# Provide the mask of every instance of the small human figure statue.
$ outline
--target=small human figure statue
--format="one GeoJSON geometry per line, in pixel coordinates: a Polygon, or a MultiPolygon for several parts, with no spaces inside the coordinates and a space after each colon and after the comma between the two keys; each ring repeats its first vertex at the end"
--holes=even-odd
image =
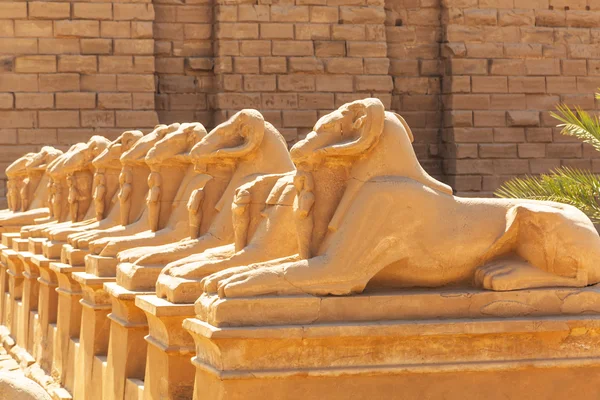
{"type": "MultiPolygon", "coordinates": [[[[29,197],[28,193],[30,181],[30,180],[29,177],[25,178],[21,187],[20,188],[19,193],[21,205],[21,211],[25,211],[28,209],[29,205],[29,197]]],[[[48,186],[50,186],[50,182],[49,180],[48,186]]]]}
{"type": "Polygon", "coordinates": [[[150,224],[150,229],[154,232],[158,231],[160,209],[161,187],[161,175],[157,172],[151,172],[148,177],[148,183],[149,189],[146,201],[147,201],[149,222],[150,224]]]}
{"type": "Polygon", "coordinates": [[[129,215],[131,207],[131,201],[130,201],[132,190],[132,174],[130,170],[124,168],[121,173],[119,177],[120,186],[120,190],[118,196],[120,203],[121,208],[120,213],[121,225],[128,225],[129,221],[129,215]]]}
{"type": "Polygon", "coordinates": [[[202,220],[202,206],[204,198],[204,192],[202,188],[200,188],[193,191],[191,195],[187,204],[187,207],[189,215],[189,220],[190,238],[195,239],[199,237],[200,232],[200,228],[202,220]]]}
{"type": "Polygon", "coordinates": [[[71,219],[72,222],[78,222],[79,201],[79,197],[78,192],[76,185],[75,179],[72,175],[68,175],[66,179],[67,179],[68,193],[68,200],[71,219]]]}
{"type": "Polygon", "coordinates": [[[294,203],[294,212],[298,241],[299,254],[302,259],[307,259],[311,258],[311,242],[314,223],[311,211],[315,201],[315,196],[313,192],[314,188],[314,181],[311,173],[298,170],[294,178],[294,183],[297,193],[296,201],[294,203]]]}
{"type": "MultiPolygon", "coordinates": [[[[53,207],[55,194],[55,189],[52,177],[47,182],[47,192],[46,205],[49,210],[49,216],[54,218],[54,211],[53,207]]],[[[22,205],[27,197],[26,188],[26,184],[21,190],[21,197],[22,205]]]]}
{"type": "Polygon", "coordinates": [[[233,218],[232,223],[233,223],[235,242],[235,251],[240,251],[246,246],[247,242],[248,229],[250,220],[250,214],[249,205],[251,202],[251,194],[247,189],[237,191],[233,204],[232,210],[233,218]]]}
{"type": "Polygon", "coordinates": [[[60,181],[54,181],[53,186],[54,194],[52,202],[53,214],[54,218],[59,219],[61,218],[62,207],[63,197],[63,188],[60,183],[60,181]]]}
{"type": "Polygon", "coordinates": [[[9,179],[7,182],[7,195],[8,209],[12,211],[17,211],[17,206],[18,202],[17,195],[17,183],[13,180],[9,179]]]}
{"type": "Polygon", "coordinates": [[[94,201],[95,213],[97,221],[101,221],[104,217],[105,207],[106,183],[106,179],[103,171],[97,171],[94,177],[94,190],[93,197],[94,201]]]}

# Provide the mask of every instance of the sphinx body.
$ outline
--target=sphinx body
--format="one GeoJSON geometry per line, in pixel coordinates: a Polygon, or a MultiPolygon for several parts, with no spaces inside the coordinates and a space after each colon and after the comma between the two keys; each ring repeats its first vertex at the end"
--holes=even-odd
{"type": "MultiPolygon", "coordinates": [[[[8,227],[21,227],[49,217],[50,209],[48,201],[49,197],[49,190],[51,186],[51,179],[47,169],[63,152],[52,147],[44,146],[38,153],[30,154],[24,159],[17,160],[19,165],[14,165],[15,169],[22,169],[24,164],[27,177],[24,178],[18,192],[18,200],[20,208],[15,211],[8,211],[0,214],[0,226],[3,229],[11,229],[8,227]]],[[[11,196],[16,204],[17,193],[13,192],[11,196]]]]}
{"type": "Polygon", "coordinates": [[[199,237],[195,238],[191,237],[172,244],[148,250],[149,254],[138,258],[130,250],[119,254],[119,260],[130,263],[128,275],[141,265],[165,265],[169,268],[195,261],[207,249],[233,244],[235,237],[232,219],[232,206],[237,187],[252,181],[260,176],[287,173],[293,170],[293,165],[289,157],[284,139],[272,125],[264,121],[261,114],[253,110],[243,110],[213,130],[193,148],[190,154],[197,168],[212,176],[211,182],[207,183],[207,187],[200,192],[195,191],[188,201],[189,221],[194,222],[190,227],[190,231],[194,229],[195,208],[201,203],[206,203],[210,198],[218,200],[209,207],[202,206],[202,224],[199,237]],[[207,210],[215,213],[205,222],[207,210]],[[208,185],[214,180],[216,185],[212,189],[208,185]]]}
{"type": "Polygon", "coordinates": [[[319,194],[319,180],[315,179],[315,209],[312,213],[313,227],[310,240],[300,238],[309,230],[296,230],[301,243],[310,241],[311,245],[301,260],[279,260],[227,269],[204,278],[204,291],[226,297],[300,293],[342,295],[361,292],[367,287],[408,287],[479,286],[492,290],[509,290],[549,286],[583,287],[600,281],[600,238],[591,222],[583,213],[572,206],[550,202],[498,199],[466,199],[453,196],[445,186],[421,171],[410,143],[410,130],[400,116],[384,112],[383,106],[377,99],[367,99],[346,105],[318,122],[313,132],[292,148],[291,155],[299,170],[314,175],[334,165],[345,165],[349,178],[338,201],[333,201],[335,210],[331,218],[326,218],[326,232],[320,239],[315,236],[318,224],[324,222],[314,212],[320,202],[332,201],[319,194]]]}
{"type": "Polygon", "coordinates": [[[80,143],[71,147],[68,151],[56,160],[49,168],[49,173],[52,180],[52,214],[55,219],[44,224],[23,227],[21,232],[29,237],[45,235],[52,229],[58,229],[76,225],[87,224],[92,217],[93,213],[91,198],[93,176],[94,172],[92,160],[107,148],[110,142],[102,136],[92,136],[87,143],[80,143]]]}
{"type": "Polygon", "coordinates": [[[149,189],[146,199],[148,206],[148,225],[149,229],[130,236],[109,237],[96,240],[90,243],[91,250],[103,256],[115,256],[121,251],[127,250],[134,252],[138,247],[145,246],[139,251],[141,255],[147,254],[147,249],[155,246],[173,242],[188,236],[189,230],[187,221],[188,213],[186,207],[186,202],[192,191],[203,188],[207,181],[211,179],[209,175],[196,173],[190,160],[189,152],[193,146],[201,140],[206,134],[205,128],[199,123],[181,124],[178,130],[167,135],[153,146],[146,156],[146,163],[150,165],[152,171],[148,177],[149,189]],[[163,213],[171,211],[165,226],[158,230],[161,209],[163,213]],[[163,190],[171,190],[171,194],[164,194],[167,200],[163,200],[163,190]],[[180,182],[179,187],[173,187],[173,183],[180,182]],[[159,182],[166,181],[165,186],[159,182]]]}
{"type": "Polygon", "coordinates": [[[147,178],[150,170],[145,161],[145,156],[154,144],[170,133],[176,131],[179,127],[179,123],[169,125],[159,125],[150,133],[137,139],[127,151],[121,152],[120,161],[122,166],[119,177],[120,188],[117,194],[119,219],[114,225],[100,227],[69,235],[68,240],[70,244],[76,248],[86,248],[94,240],[113,236],[129,236],[148,229],[148,220],[145,216],[147,212],[145,200],[148,192],[147,178]]]}
{"type": "MultiPolygon", "coordinates": [[[[119,212],[115,199],[115,195],[118,188],[118,175],[120,171],[120,163],[119,158],[123,152],[130,148],[143,134],[139,131],[126,131],[118,138],[112,142],[106,143],[104,149],[100,147],[91,147],[85,157],[73,158],[73,165],[85,165],[88,169],[93,168],[91,195],[86,200],[91,204],[87,205],[88,212],[81,222],[49,227],[46,232],[47,236],[52,240],[65,242],[70,234],[108,227],[116,224],[116,216],[119,212]],[[89,160],[90,156],[95,158],[89,160]]],[[[84,179],[89,180],[89,174],[85,174],[84,179]]],[[[81,168],[81,174],[85,173],[85,168],[81,168]]]]}

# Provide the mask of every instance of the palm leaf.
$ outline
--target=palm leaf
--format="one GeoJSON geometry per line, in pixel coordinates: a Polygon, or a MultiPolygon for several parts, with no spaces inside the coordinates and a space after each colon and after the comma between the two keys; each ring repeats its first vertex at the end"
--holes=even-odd
{"type": "Polygon", "coordinates": [[[590,172],[572,168],[563,167],[555,170],[548,174],[543,174],[538,177],[528,176],[524,178],[515,178],[507,182],[496,191],[496,196],[506,198],[520,198],[561,202],[575,206],[585,213],[594,223],[600,223],[600,207],[599,203],[600,187],[600,177],[590,172]]]}
{"type": "MultiPolygon", "coordinates": [[[[561,133],[568,136],[575,136],[583,141],[592,145],[596,150],[600,151],[600,122],[597,116],[590,116],[590,114],[577,107],[573,110],[566,105],[562,104],[557,106],[558,113],[551,112],[550,115],[561,122],[563,123],[557,126],[562,128],[561,133]]],[[[596,94],[596,96],[600,96],[600,94],[596,94]]]]}

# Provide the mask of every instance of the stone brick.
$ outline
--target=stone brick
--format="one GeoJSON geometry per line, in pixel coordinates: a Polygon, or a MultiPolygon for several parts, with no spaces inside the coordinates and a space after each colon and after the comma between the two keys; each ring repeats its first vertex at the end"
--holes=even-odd
{"type": "Polygon", "coordinates": [[[21,144],[42,144],[57,143],[57,129],[18,129],[18,142],[21,144]]]}
{"type": "Polygon", "coordinates": [[[303,127],[312,128],[317,119],[317,115],[316,111],[296,111],[288,110],[283,112],[283,123],[284,127],[303,127]]]}
{"type": "Polygon", "coordinates": [[[315,90],[315,77],[308,75],[278,75],[278,89],[285,92],[288,91],[302,92],[313,91],[315,90]]]}
{"type": "MultiPolygon", "coordinates": [[[[9,1],[5,2],[0,2],[0,16],[4,19],[14,19],[27,18],[27,2],[16,2],[9,1]]],[[[29,2],[30,6],[35,3],[29,2]]]]}
{"type": "Polygon", "coordinates": [[[245,75],[243,80],[244,82],[243,87],[245,91],[256,92],[264,91],[267,92],[271,91],[275,91],[277,86],[276,81],[276,75],[268,75],[264,76],[258,75],[245,75]]]}
{"type": "Polygon", "coordinates": [[[364,58],[364,71],[366,74],[383,75],[387,75],[389,72],[390,64],[390,60],[386,58],[364,58]]]}
{"type": "Polygon", "coordinates": [[[160,40],[166,40],[170,39],[175,40],[179,40],[183,37],[184,33],[183,28],[183,24],[167,23],[154,23],[154,38],[160,40]]]}
{"type": "Polygon", "coordinates": [[[79,72],[88,73],[97,71],[97,56],[65,55],[58,56],[58,72],[79,72]]]}
{"type": "Polygon", "coordinates": [[[504,111],[481,111],[477,110],[479,111],[474,111],[474,127],[504,127],[506,118],[504,111]]]}
{"type": "Polygon", "coordinates": [[[154,91],[155,87],[154,76],[152,75],[117,75],[117,87],[118,91],[123,92],[135,92],[154,91]]]}
{"type": "Polygon", "coordinates": [[[334,94],[330,93],[312,93],[308,94],[298,94],[298,109],[315,110],[330,110],[335,108],[334,98],[334,94]]]}
{"type": "Polygon", "coordinates": [[[80,53],[80,44],[79,39],[47,39],[39,38],[39,52],[45,54],[76,54],[80,53]]]}
{"type": "Polygon", "coordinates": [[[309,22],[309,6],[279,5],[271,5],[271,20],[275,22],[309,22]]]}
{"type": "Polygon", "coordinates": [[[314,54],[313,41],[281,41],[275,40],[272,44],[272,54],[275,56],[309,56],[314,54]]]}
{"type": "MultiPolygon", "coordinates": [[[[54,26],[55,32],[55,36],[59,36],[92,37],[98,37],[100,32],[99,21],[81,20],[61,20],[59,21],[55,21],[54,26]]],[[[46,4],[52,4],[50,3],[43,3],[46,4]]]]}
{"type": "MultiPolygon", "coordinates": [[[[382,24],[385,20],[385,11],[383,8],[369,7],[352,7],[342,6],[340,9],[340,20],[342,24],[382,24]]],[[[421,9],[421,13],[425,12],[421,9]]]]}
{"type": "Polygon", "coordinates": [[[129,93],[98,93],[98,108],[103,109],[128,109],[132,108],[132,95],[129,93]]]}
{"type": "Polygon", "coordinates": [[[259,73],[259,57],[234,57],[233,64],[234,71],[237,73],[259,73]]]}
{"type": "Polygon", "coordinates": [[[39,126],[42,128],[59,128],[78,127],[80,126],[79,111],[39,111],[39,126]]]}
{"type": "Polygon", "coordinates": [[[493,133],[493,138],[494,142],[498,143],[507,142],[516,143],[525,142],[525,128],[494,128],[493,133]]]}
{"type": "Polygon", "coordinates": [[[529,127],[536,127],[540,125],[539,112],[533,111],[507,111],[507,120],[508,126],[512,126],[514,127],[518,126],[529,127]]]}
{"type": "Polygon", "coordinates": [[[96,107],[96,93],[71,92],[66,93],[56,93],[56,108],[67,109],[91,109],[96,107]]]}
{"type": "Polygon", "coordinates": [[[466,43],[466,54],[471,58],[503,58],[504,52],[504,48],[502,43],[466,43]]]}
{"type": "Polygon", "coordinates": [[[542,60],[525,60],[527,75],[542,75],[546,76],[551,75],[560,75],[560,60],[556,59],[544,59],[542,60]]]}
{"type": "Polygon", "coordinates": [[[54,94],[50,93],[15,93],[15,108],[20,109],[49,109],[54,107],[54,94]]]}
{"type": "Polygon", "coordinates": [[[535,25],[535,15],[533,9],[527,10],[509,9],[511,10],[498,10],[498,24],[501,26],[531,26],[535,25]]]}
{"type": "Polygon", "coordinates": [[[521,158],[541,158],[545,157],[546,153],[546,144],[528,143],[518,144],[518,156],[521,158]]]}
{"type": "Polygon", "coordinates": [[[354,76],[355,84],[355,89],[359,91],[381,91],[386,92],[392,90],[393,86],[392,77],[388,76],[354,76]]]}
{"type": "Polygon", "coordinates": [[[582,156],[582,143],[550,143],[546,145],[546,156],[549,158],[578,158],[582,156]]]}
{"type": "Polygon", "coordinates": [[[473,110],[488,109],[490,105],[490,96],[482,94],[456,94],[451,96],[451,108],[458,110],[473,110]]]}
{"type": "MultiPolygon", "coordinates": [[[[167,73],[184,74],[184,58],[156,58],[155,61],[156,72],[161,73],[167,73]]],[[[190,66],[191,69],[200,70],[200,68],[194,68],[190,66]]],[[[212,69],[212,63],[211,61],[209,70],[212,69]]],[[[133,68],[133,63],[130,67],[133,68]]]]}
{"type": "Polygon", "coordinates": [[[0,93],[0,109],[10,109],[14,108],[14,98],[12,93],[0,93]]]}
{"type": "Polygon", "coordinates": [[[545,93],[546,90],[545,85],[545,77],[509,77],[509,93],[545,93]]]}
{"type": "Polygon", "coordinates": [[[267,40],[251,40],[249,41],[241,41],[240,46],[240,54],[243,56],[267,56],[271,55],[271,42],[267,40]]]}
{"type": "Polygon", "coordinates": [[[511,59],[495,59],[491,61],[490,71],[491,75],[505,75],[503,76],[525,75],[526,71],[525,64],[524,60],[511,59]]]}
{"type": "Polygon", "coordinates": [[[133,72],[134,68],[133,63],[133,56],[100,56],[99,59],[99,71],[103,73],[128,73],[133,72]]]}
{"type": "Polygon", "coordinates": [[[270,6],[266,5],[243,4],[238,6],[238,12],[237,21],[244,22],[269,21],[269,7],[270,6]]]}
{"type": "Polygon", "coordinates": [[[295,40],[329,40],[331,37],[331,32],[330,25],[326,24],[317,24],[308,23],[304,24],[295,24],[295,40]]]}
{"type": "Polygon", "coordinates": [[[298,94],[273,93],[275,94],[267,93],[262,95],[262,107],[268,109],[298,109],[298,94]]]}
{"type": "Polygon", "coordinates": [[[272,23],[260,23],[260,38],[265,39],[294,39],[294,27],[292,24],[272,23]]]}
{"type": "Polygon", "coordinates": [[[286,57],[260,57],[260,69],[262,73],[286,73],[287,69],[286,57]]]}
{"type": "Polygon", "coordinates": [[[116,79],[116,75],[106,74],[96,74],[92,75],[81,75],[81,91],[113,92],[117,90],[116,79]]]}
{"type": "Polygon", "coordinates": [[[184,24],[184,35],[185,39],[200,40],[210,39],[212,35],[212,26],[209,24],[184,24]]]}
{"type": "Polygon", "coordinates": [[[312,57],[289,57],[289,72],[293,73],[295,72],[316,73],[320,73],[324,71],[323,63],[320,58],[312,57]]]}
{"type": "Polygon", "coordinates": [[[3,20],[0,24],[0,37],[11,37],[15,35],[15,30],[14,25],[16,21],[10,20],[3,20]]]}
{"type": "Polygon", "coordinates": [[[364,25],[332,25],[332,39],[337,40],[362,41],[366,39],[366,30],[364,25]]]}
{"type": "Polygon", "coordinates": [[[131,24],[129,21],[125,22],[121,21],[101,21],[101,37],[122,38],[129,38],[131,35],[131,24]]]}
{"type": "Polygon", "coordinates": [[[154,41],[151,39],[114,39],[114,53],[117,54],[153,54],[154,46],[154,41]]]}
{"type": "Polygon", "coordinates": [[[310,10],[310,21],[314,23],[338,23],[339,17],[338,7],[320,6],[313,6],[310,10]]]}
{"type": "MultiPolygon", "coordinates": [[[[53,25],[52,21],[36,20],[15,20],[14,23],[14,32],[15,36],[22,37],[52,37],[53,33],[53,25]]],[[[6,23],[3,21],[0,25],[4,25],[6,23]]]]}
{"type": "Polygon", "coordinates": [[[70,73],[58,73],[54,74],[39,74],[39,88],[41,92],[51,92],[74,91],[79,91],[79,75],[70,73]]]}
{"type": "MultiPolygon", "coordinates": [[[[177,22],[202,23],[212,23],[212,6],[188,5],[181,5],[177,7],[177,22]]],[[[153,18],[149,18],[150,21],[153,18]]]]}
{"type": "Polygon", "coordinates": [[[582,11],[574,10],[569,10],[566,14],[566,18],[567,26],[571,27],[586,28],[597,28],[600,24],[600,11],[592,11],[586,10],[582,11]]]}
{"type": "Polygon", "coordinates": [[[506,77],[500,76],[472,76],[472,93],[508,93],[508,81],[506,77]]]}
{"type": "Polygon", "coordinates": [[[113,3],[113,14],[115,20],[140,20],[151,21],[155,19],[155,12],[152,4],[138,3],[113,3]]]}
{"type": "MultiPolygon", "coordinates": [[[[218,23],[215,30],[217,38],[224,39],[258,39],[259,35],[259,25],[256,23],[218,23]]],[[[264,35],[263,38],[267,38],[264,35]]]]}
{"type": "Polygon", "coordinates": [[[2,111],[0,114],[0,125],[4,128],[30,128],[35,126],[36,122],[36,111],[2,111]]]}
{"type": "Polygon", "coordinates": [[[35,74],[22,74],[4,73],[0,73],[0,92],[34,92],[38,91],[38,76],[35,74]]]}
{"type": "Polygon", "coordinates": [[[73,3],[73,18],[106,20],[109,20],[113,18],[112,9],[112,3],[73,3]]]}
{"type": "Polygon", "coordinates": [[[37,39],[27,38],[2,38],[0,41],[0,54],[35,54],[38,52],[37,39]]]}
{"type": "MultiPolygon", "coordinates": [[[[131,37],[140,39],[143,38],[153,38],[153,21],[131,21],[131,37]]],[[[191,25],[194,26],[196,25],[191,25]]]]}
{"type": "Polygon", "coordinates": [[[32,19],[51,19],[55,20],[60,19],[65,19],[70,17],[70,3],[66,2],[34,2],[28,2],[29,10],[29,17],[32,19]]]}
{"type": "MultiPolygon", "coordinates": [[[[155,101],[155,93],[133,93],[133,108],[139,110],[156,110],[155,101]]],[[[200,104],[196,103],[196,109],[199,109],[199,105],[200,104]]],[[[206,119],[200,118],[195,118],[198,120],[204,120],[206,119]]],[[[203,96],[205,94],[200,94],[203,96]]]]}
{"type": "Polygon", "coordinates": [[[159,122],[155,111],[116,111],[116,127],[122,127],[139,126],[150,127],[155,126],[159,122]]]}
{"type": "Polygon", "coordinates": [[[494,172],[494,165],[492,160],[474,160],[466,159],[464,160],[450,160],[444,161],[446,171],[451,174],[464,175],[478,174],[485,175],[492,175],[494,172]]]}
{"type": "Polygon", "coordinates": [[[386,43],[378,42],[362,42],[359,41],[355,42],[347,42],[347,55],[350,57],[386,57],[387,53],[387,48],[386,43]]]}
{"type": "Polygon", "coordinates": [[[517,144],[495,144],[479,144],[479,156],[482,158],[517,158],[517,144]]]}
{"type": "MultiPolygon", "coordinates": [[[[115,116],[114,111],[90,110],[92,111],[81,111],[81,123],[83,127],[111,127],[115,126],[115,116]]],[[[133,124],[129,127],[137,126],[142,127],[142,124],[137,125],[133,124]]]]}
{"type": "MultiPolygon", "coordinates": [[[[586,60],[561,60],[562,66],[562,74],[568,76],[587,75],[587,69],[586,60]]],[[[598,63],[598,67],[597,71],[600,76],[600,63],[598,63]]]]}
{"type": "Polygon", "coordinates": [[[16,57],[15,62],[15,71],[19,73],[53,72],[56,72],[56,57],[52,55],[44,56],[37,55],[35,56],[26,56],[16,57]]]}
{"type": "Polygon", "coordinates": [[[476,9],[478,8],[473,8],[464,10],[464,17],[466,25],[480,26],[487,25],[497,25],[497,10],[492,8],[488,9],[484,8],[476,9]]]}
{"type": "Polygon", "coordinates": [[[81,54],[112,54],[112,39],[81,39],[81,54]]]}
{"type": "Polygon", "coordinates": [[[549,93],[561,93],[559,94],[568,93],[578,93],[577,85],[577,81],[575,77],[559,76],[561,77],[546,77],[547,91],[549,93]]]}

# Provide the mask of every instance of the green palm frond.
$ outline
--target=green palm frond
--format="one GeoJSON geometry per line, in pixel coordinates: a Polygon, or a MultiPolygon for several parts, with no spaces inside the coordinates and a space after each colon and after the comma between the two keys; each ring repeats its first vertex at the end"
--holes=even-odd
{"type": "MultiPolygon", "coordinates": [[[[576,137],[587,143],[591,144],[596,150],[600,151],[600,121],[597,116],[592,116],[578,107],[573,110],[566,105],[562,104],[557,106],[557,113],[551,111],[550,115],[561,122],[563,123],[557,126],[562,128],[561,134],[576,137]]],[[[600,96],[599,92],[596,96],[600,96]]]]}
{"type": "Polygon", "coordinates": [[[554,201],[572,205],[580,209],[595,223],[600,223],[600,177],[590,172],[572,168],[564,167],[555,170],[548,174],[544,174],[538,177],[515,178],[507,182],[496,191],[496,196],[506,198],[521,198],[554,201]]]}

